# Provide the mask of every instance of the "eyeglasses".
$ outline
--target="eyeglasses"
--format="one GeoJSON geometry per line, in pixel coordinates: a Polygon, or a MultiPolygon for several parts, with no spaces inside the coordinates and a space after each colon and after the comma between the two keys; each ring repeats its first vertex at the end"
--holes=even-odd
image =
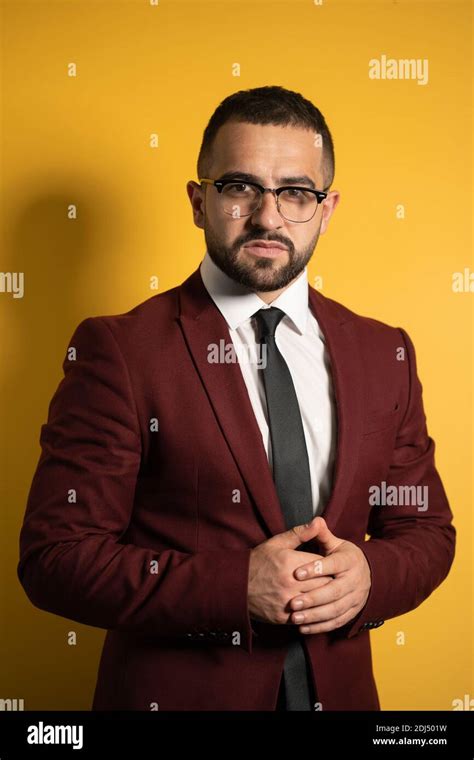
{"type": "Polygon", "coordinates": [[[266,188],[256,183],[236,180],[215,180],[207,178],[201,178],[198,182],[209,184],[216,187],[223,211],[235,218],[249,216],[259,209],[262,203],[264,192],[270,192],[274,195],[279,213],[285,220],[297,223],[305,223],[312,219],[320,203],[327,197],[329,193],[304,187],[290,186],[285,186],[278,188],[266,188]]]}

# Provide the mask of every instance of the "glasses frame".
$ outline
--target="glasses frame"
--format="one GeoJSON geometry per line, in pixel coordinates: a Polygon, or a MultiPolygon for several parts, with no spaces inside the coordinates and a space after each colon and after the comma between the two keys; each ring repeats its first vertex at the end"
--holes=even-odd
{"type": "MultiPolygon", "coordinates": [[[[320,204],[328,197],[328,192],[316,190],[307,187],[290,185],[277,188],[273,188],[265,187],[257,183],[245,180],[234,179],[224,180],[205,178],[198,178],[201,184],[205,183],[215,187],[220,195],[226,184],[245,184],[257,188],[260,192],[260,199],[257,207],[249,214],[242,214],[238,217],[247,217],[252,215],[261,208],[263,200],[263,196],[265,192],[270,192],[274,195],[278,212],[282,218],[293,223],[307,223],[314,217],[320,204]],[[299,221],[288,219],[281,211],[280,207],[279,196],[283,191],[290,189],[301,190],[315,194],[317,204],[311,217],[304,221],[299,221]]],[[[223,211],[225,213],[232,216],[232,212],[223,211]]]]}

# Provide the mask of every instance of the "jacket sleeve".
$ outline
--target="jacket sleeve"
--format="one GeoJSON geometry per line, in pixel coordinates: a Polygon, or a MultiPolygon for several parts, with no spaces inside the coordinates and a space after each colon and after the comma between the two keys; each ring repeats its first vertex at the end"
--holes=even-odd
{"type": "Polygon", "coordinates": [[[405,345],[408,389],[406,409],[399,426],[391,464],[386,481],[387,486],[427,486],[428,508],[416,506],[372,506],[367,531],[370,538],[357,544],[365,554],[371,570],[371,588],[365,606],[352,621],[344,626],[344,634],[349,638],[365,630],[381,625],[385,620],[408,612],[423,602],[446,577],[454,559],[456,530],[452,524],[453,517],[434,459],[435,443],[428,434],[422,399],[422,386],[417,374],[415,351],[409,336],[403,329],[399,328],[405,345]]]}
{"type": "Polygon", "coordinates": [[[30,601],[43,610],[92,626],[158,636],[189,637],[192,633],[211,630],[228,637],[251,652],[251,627],[247,607],[247,595],[250,549],[234,550],[220,549],[189,553],[172,550],[158,551],[120,541],[132,518],[135,490],[141,462],[141,433],[128,370],[116,339],[105,317],[92,317],[81,322],[73,334],[63,365],[64,375],[50,402],[47,422],[42,426],[40,435],[41,453],[31,486],[20,536],[20,557],[17,571],[19,579],[30,601]]]}

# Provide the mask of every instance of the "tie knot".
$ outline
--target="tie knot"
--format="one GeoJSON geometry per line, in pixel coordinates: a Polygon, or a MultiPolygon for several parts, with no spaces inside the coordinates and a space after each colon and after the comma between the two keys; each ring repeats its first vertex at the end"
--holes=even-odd
{"type": "Polygon", "coordinates": [[[259,326],[260,338],[267,337],[274,337],[277,326],[285,314],[282,310],[276,307],[271,307],[267,309],[261,309],[254,314],[257,320],[259,326]]]}

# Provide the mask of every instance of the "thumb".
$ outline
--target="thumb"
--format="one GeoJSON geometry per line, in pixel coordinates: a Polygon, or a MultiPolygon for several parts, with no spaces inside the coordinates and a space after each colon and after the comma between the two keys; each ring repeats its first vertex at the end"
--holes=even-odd
{"type": "Polygon", "coordinates": [[[300,545],[318,536],[319,538],[319,533],[322,528],[321,521],[323,522],[326,529],[329,533],[325,521],[319,516],[312,519],[309,523],[295,526],[288,530],[272,537],[269,541],[280,548],[295,549],[300,545]]]}
{"type": "Polygon", "coordinates": [[[315,519],[318,520],[316,537],[319,545],[326,553],[328,553],[336,549],[339,544],[341,544],[341,539],[337,538],[329,529],[325,520],[322,516],[315,519]]]}

